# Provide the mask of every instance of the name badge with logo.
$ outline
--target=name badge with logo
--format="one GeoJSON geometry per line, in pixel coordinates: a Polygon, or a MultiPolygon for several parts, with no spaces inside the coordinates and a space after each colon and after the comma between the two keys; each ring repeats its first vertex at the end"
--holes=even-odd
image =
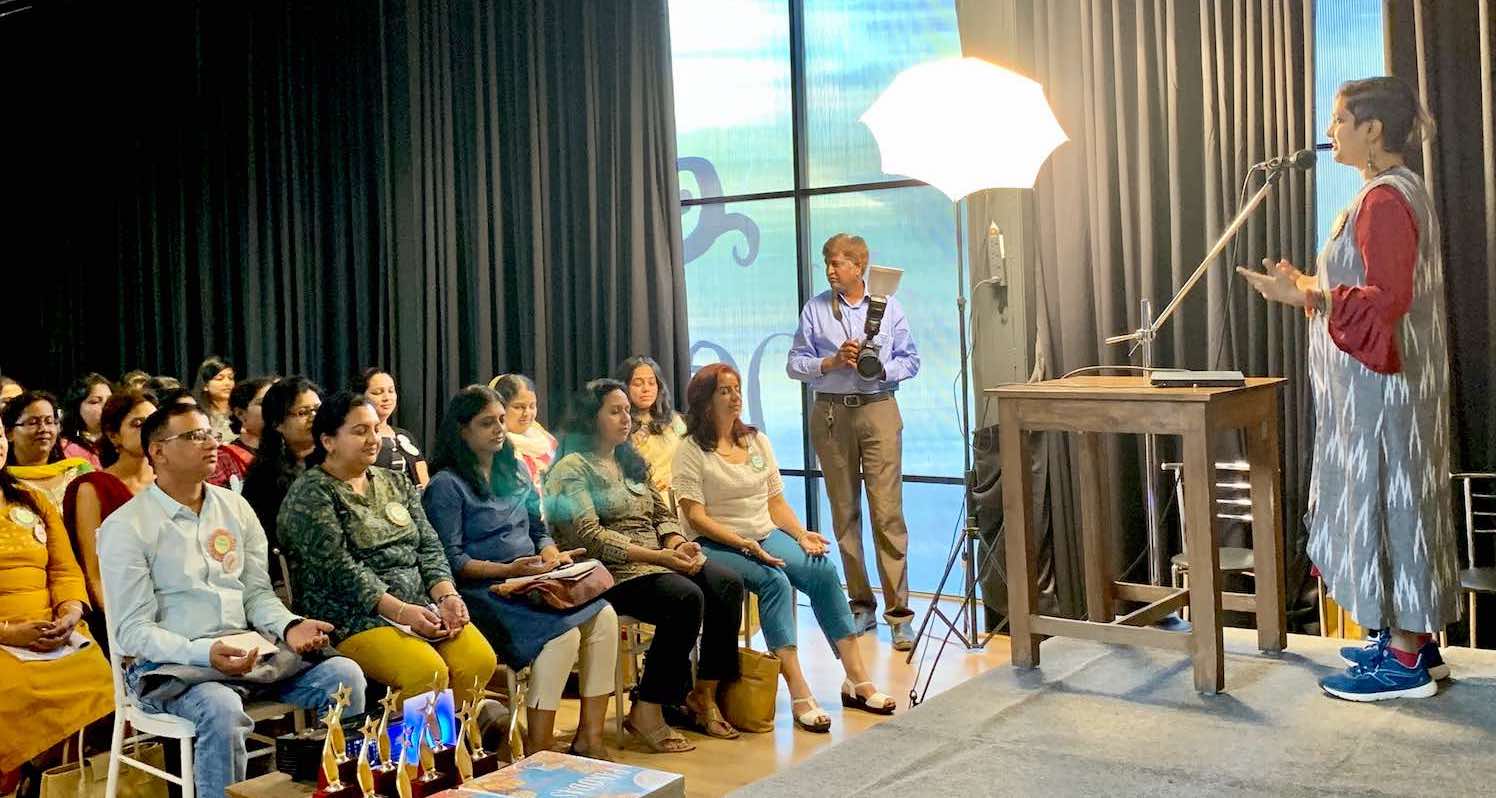
{"type": "Polygon", "coordinates": [[[399,527],[406,527],[412,523],[412,518],[407,508],[398,502],[391,501],[385,507],[385,515],[389,521],[399,527]]]}
{"type": "Polygon", "coordinates": [[[33,536],[39,544],[45,545],[48,539],[46,528],[44,523],[39,516],[28,508],[21,506],[12,506],[8,514],[9,519],[18,526],[30,528],[33,536]]]}

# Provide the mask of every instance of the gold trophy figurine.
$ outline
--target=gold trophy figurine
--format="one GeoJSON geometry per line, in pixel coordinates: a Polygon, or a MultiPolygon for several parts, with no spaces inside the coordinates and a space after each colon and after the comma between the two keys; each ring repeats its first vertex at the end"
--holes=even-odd
{"type": "Polygon", "coordinates": [[[336,705],[329,707],[327,714],[320,720],[327,728],[321,760],[321,767],[326,783],[320,792],[325,795],[344,789],[339,777],[339,760],[335,754],[333,729],[340,727],[340,718],[336,705]]]}
{"type": "Polygon", "coordinates": [[[419,733],[419,738],[417,742],[419,763],[422,772],[420,778],[424,781],[430,781],[437,778],[435,759],[434,745],[438,742],[440,731],[438,727],[434,709],[435,701],[435,693],[428,703],[424,713],[424,722],[419,733]]]}
{"type": "Polygon", "coordinates": [[[341,723],[342,714],[350,702],[351,690],[346,684],[341,684],[333,695],[334,702],[329,713],[333,715],[333,724],[328,727],[328,736],[336,761],[340,764],[348,761],[346,738],[341,723]]]}
{"type": "Polygon", "coordinates": [[[413,787],[409,769],[406,765],[407,753],[413,741],[413,730],[407,730],[402,734],[401,751],[397,767],[396,786],[398,798],[413,798],[413,787]]]}
{"type": "Polygon", "coordinates": [[[364,798],[376,798],[374,776],[369,760],[369,750],[371,741],[378,732],[380,721],[369,715],[361,728],[362,739],[358,751],[357,776],[358,785],[364,798]]]}
{"type": "Polygon", "coordinates": [[[393,687],[388,687],[385,697],[379,701],[382,710],[377,733],[377,749],[379,754],[380,768],[386,771],[395,766],[391,762],[391,748],[389,738],[389,715],[397,710],[399,702],[399,695],[393,687]]]}
{"type": "Polygon", "coordinates": [[[471,722],[469,713],[472,702],[463,705],[455,715],[457,725],[454,758],[454,765],[457,772],[457,779],[459,784],[471,780],[473,776],[473,763],[471,754],[468,750],[466,728],[471,722]]]}

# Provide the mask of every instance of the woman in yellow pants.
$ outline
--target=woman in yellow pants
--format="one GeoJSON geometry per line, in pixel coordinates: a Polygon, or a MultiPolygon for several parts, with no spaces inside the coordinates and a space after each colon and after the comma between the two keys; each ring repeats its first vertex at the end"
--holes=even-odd
{"type": "Polygon", "coordinates": [[[416,489],[405,475],[371,466],[379,452],[378,417],[364,396],[347,392],[334,395],[320,408],[312,425],[316,450],[307,458],[308,468],[290,488],[278,517],[279,536],[288,553],[296,611],[334,623],[333,640],[341,653],[357,662],[371,679],[398,688],[402,699],[425,691],[452,688],[459,704],[473,697],[487,684],[496,668],[496,654],[477,628],[469,624],[468,609],[456,590],[441,542],[426,518],[416,489]]]}

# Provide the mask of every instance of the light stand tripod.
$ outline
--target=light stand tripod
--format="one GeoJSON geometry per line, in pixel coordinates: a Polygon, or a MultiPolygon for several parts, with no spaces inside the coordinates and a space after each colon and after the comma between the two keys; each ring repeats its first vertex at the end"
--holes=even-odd
{"type": "MultiPolygon", "coordinates": [[[[955,203],[955,220],[958,284],[957,308],[958,314],[958,343],[960,386],[960,417],[963,459],[963,520],[951,544],[951,552],[929,608],[915,636],[916,646],[907,654],[906,663],[911,663],[925,638],[925,632],[933,619],[938,619],[948,627],[947,640],[954,635],[967,650],[978,651],[984,648],[993,633],[980,631],[978,621],[976,544],[978,539],[978,530],[971,500],[972,460],[969,383],[964,240],[963,235],[962,200],[955,203]],[[953,616],[947,615],[940,603],[958,558],[962,561],[964,589],[961,602],[953,616]]],[[[919,691],[917,675],[910,692],[911,707],[919,703],[924,691],[919,691]]],[[[934,667],[926,676],[925,691],[933,674],[934,667]]]]}

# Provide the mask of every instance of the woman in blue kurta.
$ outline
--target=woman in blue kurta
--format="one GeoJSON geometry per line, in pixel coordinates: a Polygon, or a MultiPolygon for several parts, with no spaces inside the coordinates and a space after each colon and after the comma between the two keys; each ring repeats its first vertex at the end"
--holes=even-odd
{"type": "Polygon", "coordinates": [[[604,717],[612,688],[618,640],[617,614],[600,598],[572,610],[554,610],[519,597],[497,596],[490,588],[510,578],[540,573],[571,562],[582,550],[561,552],[553,542],[541,517],[539,495],[516,458],[504,427],[504,407],[497,393],[484,386],[469,386],[452,398],[438,432],[432,462],[436,472],[422,497],[428,518],[442,540],[459,589],[470,608],[471,617],[510,668],[532,667],[527,700],[527,753],[551,747],[556,710],[572,666],[580,661],[581,717],[572,752],[596,758],[609,758],[603,743],[604,717]]]}

